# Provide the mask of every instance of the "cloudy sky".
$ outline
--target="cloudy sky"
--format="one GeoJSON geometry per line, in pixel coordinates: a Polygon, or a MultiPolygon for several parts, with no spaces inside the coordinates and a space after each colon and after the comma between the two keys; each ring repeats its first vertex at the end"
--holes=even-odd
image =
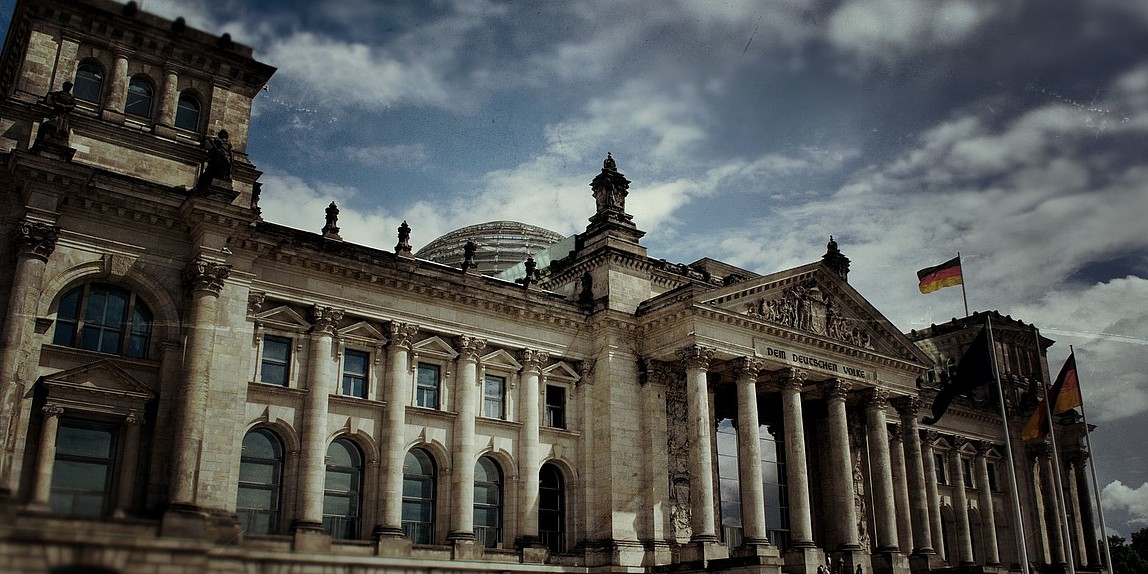
{"type": "MultiPolygon", "coordinates": [[[[1143,437],[1148,436],[1148,97],[1148,2],[1127,0],[1052,3],[1035,0],[830,0],[603,2],[383,1],[351,0],[144,0],[143,8],[215,33],[228,32],[279,70],[256,102],[248,153],[263,175],[266,219],[318,232],[327,202],[338,202],[344,239],[391,250],[399,222],[408,220],[416,249],[450,229],[496,219],[516,220],[571,234],[582,230],[594,208],[588,185],[609,150],[632,183],[628,206],[652,256],[682,263],[711,256],[764,274],[818,259],[831,233],[854,263],[849,281],[904,331],[963,315],[960,288],[918,294],[915,271],[962,254],[970,309],[993,309],[1033,323],[1057,343],[1048,353],[1054,374],[1074,345],[1090,421],[1100,426],[1093,440],[1109,527],[1124,534],[1148,525],[1148,470],[1143,437]]],[[[14,0],[0,0],[6,19],[14,0]]]]}

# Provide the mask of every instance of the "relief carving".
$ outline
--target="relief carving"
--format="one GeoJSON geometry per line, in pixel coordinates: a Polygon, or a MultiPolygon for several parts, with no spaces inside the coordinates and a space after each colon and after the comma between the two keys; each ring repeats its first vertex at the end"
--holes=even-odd
{"type": "Polygon", "coordinates": [[[689,539],[692,534],[690,497],[689,452],[691,445],[688,432],[687,395],[684,377],[680,372],[674,372],[664,363],[651,360],[650,377],[664,384],[666,397],[667,433],[667,443],[669,467],[669,480],[671,505],[670,514],[675,539],[689,539]]]}
{"type": "Polygon", "coordinates": [[[852,464],[852,478],[854,493],[854,502],[857,520],[858,541],[862,548],[869,548],[870,538],[867,526],[868,523],[864,475],[862,471],[863,467],[862,452],[864,448],[865,430],[861,422],[862,417],[853,416],[849,420],[849,430],[850,456],[852,464]]]}
{"type": "Polygon", "coordinates": [[[850,327],[849,322],[835,307],[832,296],[822,290],[812,278],[783,290],[781,297],[771,300],[761,299],[746,306],[747,314],[789,327],[840,340],[846,343],[868,349],[873,349],[872,338],[868,331],[858,326],[850,327]]]}

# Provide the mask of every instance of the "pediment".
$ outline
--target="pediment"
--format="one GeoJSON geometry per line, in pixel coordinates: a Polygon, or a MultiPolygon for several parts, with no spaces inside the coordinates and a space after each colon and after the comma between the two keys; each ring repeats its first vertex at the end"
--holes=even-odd
{"type": "Polygon", "coordinates": [[[856,348],[926,364],[930,363],[928,357],[849,284],[834,273],[829,273],[819,262],[738,283],[708,293],[696,303],[716,307],[779,327],[856,348]]]}
{"type": "Polygon", "coordinates": [[[456,358],[458,354],[446,341],[436,335],[413,344],[412,350],[415,354],[451,360],[456,358]]]}
{"type": "Polygon", "coordinates": [[[43,377],[42,384],[49,388],[50,395],[53,388],[88,389],[101,392],[132,396],[147,400],[155,397],[150,388],[108,359],[102,359],[93,363],[59,372],[43,377]]]}
{"type": "Polygon", "coordinates": [[[293,331],[302,332],[309,330],[313,325],[297,312],[286,305],[282,305],[259,313],[254,316],[257,323],[270,327],[293,331]]]}
{"type": "Polygon", "coordinates": [[[510,353],[500,349],[481,357],[481,364],[485,367],[495,367],[502,368],[507,370],[516,371],[520,370],[522,366],[510,353]]]}
{"type": "Polygon", "coordinates": [[[581,377],[574,368],[564,361],[550,365],[542,369],[542,376],[548,380],[564,382],[575,383],[579,381],[581,377]]]}
{"type": "Polygon", "coordinates": [[[346,338],[357,339],[374,342],[385,341],[386,337],[381,332],[366,321],[360,321],[342,328],[338,330],[340,338],[346,338]]]}

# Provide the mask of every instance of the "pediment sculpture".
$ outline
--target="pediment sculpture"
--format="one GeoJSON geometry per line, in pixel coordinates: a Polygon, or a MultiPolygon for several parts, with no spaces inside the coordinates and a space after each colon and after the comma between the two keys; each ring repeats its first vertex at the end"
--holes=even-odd
{"type": "Polygon", "coordinates": [[[768,300],[763,298],[746,305],[746,314],[788,327],[840,340],[849,344],[868,349],[873,349],[872,338],[868,331],[856,326],[850,326],[849,321],[836,309],[832,296],[821,289],[814,279],[809,279],[785,289],[779,297],[768,300]]]}

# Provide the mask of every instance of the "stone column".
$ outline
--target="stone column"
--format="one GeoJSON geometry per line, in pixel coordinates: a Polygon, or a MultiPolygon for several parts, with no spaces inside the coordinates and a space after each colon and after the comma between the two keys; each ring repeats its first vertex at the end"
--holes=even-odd
{"type": "Polygon", "coordinates": [[[947,561],[944,550],[942,522],[940,511],[940,499],[937,484],[937,478],[933,447],[937,440],[938,436],[937,432],[932,430],[925,430],[925,439],[922,445],[922,459],[925,477],[925,483],[928,523],[932,533],[936,533],[937,541],[933,549],[940,559],[947,561]]]}
{"type": "Polygon", "coordinates": [[[737,434],[740,490],[743,527],[743,541],[745,545],[769,545],[764,506],[763,480],[761,466],[761,451],[759,435],[759,419],[756,386],[756,379],[763,365],[761,361],[746,357],[740,357],[735,366],[737,401],[737,434]]]}
{"type": "Polygon", "coordinates": [[[547,352],[525,349],[519,352],[521,368],[519,403],[519,419],[522,424],[519,443],[519,456],[520,496],[518,512],[519,516],[519,539],[516,544],[520,547],[540,546],[541,540],[539,534],[539,476],[540,468],[538,452],[539,447],[540,409],[540,382],[541,366],[550,358],[547,352]]]}
{"type": "Polygon", "coordinates": [[[16,226],[13,241],[14,250],[16,255],[6,313],[1,320],[4,336],[0,338],[0,494],[14,492],[19,481],[12,468],[14,453],[24,445],[15,443],[23,414],[22,401],[27,392],[28,375],[22,372],[33,365],[28,357],[35,331],[36,303],[39,297],[41,282],[49,256],[54,252],[60,227],[37,222],[21,221],[16,226]]]}
{"type": "Polygon", "coordinates": [[[107,98],[104,102],[104,108],[120,113],[124,113],[129,80],[128,73],[128,56],[124,53],[120,52],[115,54],[115,61],[113,66],[109,92],[107,98]]]}
{"type": "Polygon", "coordinates": [[[477,413],[476,386],[480,384],[477,378],[478,352],[485,347],[485,341],[462,335],[456,343],[458,353],[456,384],[454,400],[457,414],[454,423],[452,462],[452,494],[455,502],[453,522],[454,527],[447,538],[456,543],[472,544],[475,539],[473,524],[474,498],[474,476],[476,461],[474,450],[475,421],[477,413]]]}
{"type": "Polygon", "coordinates": [[[984,561],[986,565],[998,565],[1000,561],[996,528],[994,517],[994,504],[990,484],[987,460],[987,456],[992,449],[992,444],[982,441],[979,446],[975,460],[978,488],[978,504],[982,522],[984,546],[984,561]]]}
{"type": "Polygon", "coordinates": [[[912,540],[913,532],[907,482],[903,433],[903,426],[899,423],[894,423],[889,426],[890,448],[890,456],[897,521],[899,548],[905,554],[911,553],[913,546],[912,540]]]}
{"type": "MultiPolygon", "coordinates": [[[[930,498],[928,494],[927,484],[935,481],[935,474],[927,473],[921,446],[917,414],[924,402],[916,397],[902,397],[892,402],[900,415],[903,431],[906,474],[906,480],[911,518],[910,522],[913,535],[913,554],[934,554],[930,516],[930,498]]],[[[929,464],[933,458],[929,455],[929,464]]]]}
{"type": "Polygon", "coordinates": [[[185,270],[185,279],[190,287],[190,301],[188,307],[182,383],[173,404],[177,421],[172,448],[174,454],[171,493],[171,505],[176,508],[193,509],[197,506],[196,481],[206,421],[206,406],[211,384],[212,356],[214,352],[214,336],[217,326],[217,300],[232,267],[197,257],[185,270]]]}
{"type": "Polygon", "coordinates": [[[387,370],[385,392],[385,402],[383,473],[381,484],[382,518],[374,533],[375,537],[397,538],[402,536],[402,502],[403,468],[406,452],[406,408],[410,401],[411,394],[409,384],[411,377],[409,361],[414,337],[418,330],[417,326],[391,321],[388,325],[387,370]]]}
{"type": "Polygon", "coordinates": [[[812,525],[801,393],[806,377],[806,372],[791,368],[782,372],[780,377],[784,432],[785,436],[787,489],[789,496],[790,528],[791,543],[794,548],[813,548],[812,525]]]}
{"type": "Polygon", "coordinates": [[[949,462],[952,487],[957,545],[957,558],[960,566],[974,565],[970,526],[968,518],[968,504],[960,449],[968,440],[958,436],[953,439],[952,447],[949,452],[949,462]]]}
{"type": "Polygon", "coordinates": [[[333,338],[337,328],[337,323],[343,318],[343,311],[315,304],[312,309],[313,321],[310,338],[307,377],[307,391],[302,423],[300,458],[299,509],[292,526],[295,530],[322,530],[326,462],[327,432],[327,418],[329,407],[329,396],[336,378],[333,367],[335,367],[333,338]]]}
{"type": "Polygon", "coordinates": [[[1051,442],[1047,441],[1039,445],[1038,455],[1040,460],[1041,488],[1045,513],[1044,520],[1044,526],[1048,533],[1050,559],[1053,564],[1060,565],[1066,564],[1063,535],[1057,502],[1051,442]]]}
{"type": "Polygon", "coordinates": [[[865,394],[866,429],[869,448],[871,480],[873,492],[874,520],[879,552],[894,552],[899,551],[896,510],[891,472],[891,464],[886,423],[887,392],[880,389],[868,389],[865,394]]]}
{"type": "Polygon", "coordinates": [[[156,124],[174,125],[177,107],[178,89],[178,76],[175,68],[165,68],[165,79],[158,95],[158,107],[156,117],[156,124]]]}
{"type": "Polygon", "coordinates": [[[691,521],[692,531],[691,542],[718,542],[715,527],[714,496],[711,435],[712,423],[709,410],[707,371],[715,350],[694,345],[678,351],[678,358],[684,363],[686,371],[688,435],[693,446],[688,453],[691,479],[691,521]]]}
{"type": "Polygon", "coordinates": [[[1077,497],[1081,527],[1084,533],[1084,555],[1087,566],[1095,566],[1101,564],[1097,542],[1096,530],[1094,521],[1091,494],[1089,487],[1088,477],[1085,468],[1090,453],[1081,451],[1075,454],[1070,460],[1077,489],[1077,497]]]}
{"type": "Polygon", "coordinates": [[[136,489],[136,478],[139,454],[140,430],[145,421],[139,413],[133,411],[124,419],[125,429],[124,447],[119,470],[119,482],[115,504],[114,517],[124,517],[132,508],[133,497],[136,489]]]}
{"type": "Polygon", "coordinates": [[[57,404],[49,403],[42,408],[43,416],[39,449],[36,465],[36,478],[30,507],[37,510],[47,511],[49,507],[49,500],[53,475],[59,417],[64,412],[64,408],[57,404]]]}
{"type": "Polygon", "coordinates": [[[839,512],[836,521],[838,529],[839,550],[859,550],[858,520],[854,502],[853,468],[850,451],[848,423],[846,411],[845,400],[851,388],[851,384],[841,379],[832,379],[821,383],[821,390],[826,399],[828,408],[827,426],[829,443],[826,469],[830,473],[831,487],[830,507],[839,512]]]}

